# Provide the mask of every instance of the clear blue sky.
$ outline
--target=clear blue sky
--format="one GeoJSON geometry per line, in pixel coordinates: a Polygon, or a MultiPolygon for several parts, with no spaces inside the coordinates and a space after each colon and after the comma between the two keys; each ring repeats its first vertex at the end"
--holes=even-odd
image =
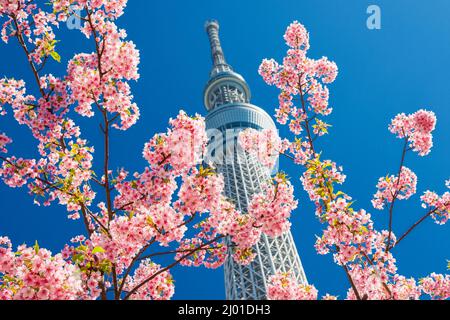
{"type": "MultiPolygon", "coordinates": [[[[386,228],[387,214],[371,208],[370,202],[378,178],[389,173],[397,173],[402,144],[387,131],[389,120],[399,112],[410,113],[425,107],[434,111],[438,118],[434,147],[430,156],[423,158],[409,154],[406,163],[419,177],[418,194],[429,188],[440,193],[445,192],[444,181],[450,178],[450,94],[448,77],[450,70],[450,2],[445,0],[423,1],[399,0],[293,1],[207,1],[148,1],[130,0],[125,15],[118,21],[141,51],[140,81],[133,85],[134,95],[143,115],[137,125],[125,133],[117,132],[113,134],[112,166],[125,167],[130,171],[141,170],[145,164],[141,154],[144,143],[156,132],[165,131],[167,120],[182,108],[189,113],[206,113],[202,103],[202,94],[211,66],[208,41],[203,28],[206,19],[217,18],[221,25],[221,38],[228,62],[247,79],[253,93],[253,103],[272,113],[277,104],[277,90],[265,85],[257,73],[260,61],[266,57],[282,58],[286,49],[282,36],[287,25],[294,20],[302,22],[310,32],[311,40],[310,56],[316,58],[326,55],[338,64],[340,71],[339,79],[331,87],[331,104],[336,108],[329,120],[333,125],[330,135],[319,142],[325,156],[343,165],[348,178],[344,190],[357,200],[357,205],[371,212],[378,228],[386,228]],[[382,12],[382,30],[373,31],[366,29],[366,8],[371,4],[379,5],[382,12]]],[[[37,238],[42,246],[58,252],[71,237],[82,231],[81,222],[68,221],[63,207],[55,205],[50,208],[35,207],[25,190],[10,189],[0,184],[0,235],[8,235],[16,244],[27,243],[32,245],[37,238]]],[[[280,166],[293,177],[300,205],[293,217],[293,232],[309,281],[317,286],[321,294],[330,293],[344,296],[349,285],[341,269],[333,264],[331,256],[318,256],[314,250],[315,234],[321,234],[321,226],[316,220],[312,207],[299,185],[300,168],[284,160],[280,166]]],[[[446,271],[446,260],[450,258],[449,226],[440,227],[428,220],[395,250],[401,275],[418,277],[425,276],[434,271],[442,273],[446,271]]],[[[178,268],[174,270],[177,299],[224,299],[223,269],[211,270],[178,268]]],[[[0,44],[0,76],[23,78],[33,84],[22,53],[14,42],[9,45],[0,44]]],[[[50,70],[59,76],[64,72],[62,68],[76,51],[93,51],[92,44],[75,31],[69,31],[62,26],[58,47],[63,64],[49,64],[50,70]]],[[[27,129],[16,124],[10,115],[0,118],[0,128],[12,136],[16,143],[9,148],[12,153],[26,157],[35,156],[35,143],[27,129]]],[[[417,195],[407,202],[399,202],[394,215],[394,230],[398,235],[424,214],[417,195]]],[[[98,155],[103,151],[97,121],[77,118],[85,136],[96,146],[98,155]]]]}

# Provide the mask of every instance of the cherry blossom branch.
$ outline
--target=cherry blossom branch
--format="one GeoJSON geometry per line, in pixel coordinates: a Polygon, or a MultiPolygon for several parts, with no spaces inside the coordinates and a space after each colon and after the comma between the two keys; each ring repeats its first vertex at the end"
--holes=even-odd
{"type": "Polygon", "coordinates": [[[314,142],[312,138],[309,121],[307,117],[307,112],[305,99],[301,82],[301,78],[303,74],[302,73],[299,77],[299,89],[301,101],[302,109],[305,116],[305,125],[308,138],[313,154],[315,154],[316,153],[314,147],[314,142]]]}
{"type": "Polygon", "coordinates": [[[291,160],[295,162],[296,161],[295,157],[292,156],[284,152],[280,153],[280,155],[282,155],[291,160]]]}
{"type": "MultiPolygon", "coordinates": [[[[361,297],[358,291],[350,274],[347,266],[343,264],[343,267],[349,281],[358,300],[361,300],[361,297]]],[[[308,132],[308,136],[311,148],[315,154],[314,147],[314,142],[311,138],[310,131],[310,126],[309,122],[305,122],[306,124],[306,131],[308,132]]],[[[335,200],[333,194],[329,188],[328,185],[324,185],[327,190],[331,201],[335,200]]],[[[304,99],[303,96],[301,100],[302,104],[302,108],[306,113],[306,108],[304,99]]],[[[281,154],[294,161],[295,161],[295,158],[285,153],[281,153],[281,154]]],[[[302,90],[300,86],[300,91],[302,90]]],[[[339,251],[339,246],[338,249],[339,251]]]]}
{"type": "Polygon", "coordinates": [[[391,246],[390,249],[397,247],[397,245],[417,227],[429,217],[433,214],[438,210],[438,208],[434,208],[436,209],[432,210],[425,215],[410,227],[396,242],[396,243],[391,246]]]}
{"type": "Polygon", "coordinates": [[[382,285],[387,292],[391,298],[392,300],[392,292],[389,288],[387,284],[382,280],[380,273],[377,267],[374,263],[372,259],[364,252],[361,249],[361,252],[367,260],[371,266],[372,266],[375,268],[376,272],[377,275],[382,284],[382,285]]]}
{"type": "MultiPolygon", "coordinates": [[[[346,265],[343,265],[344,270],[354,291],[356,296],[357,296],[358,300],[361,300],[361,297],[355,285],[346,265]]],[[[310,129],[310,123],[309,123],[306,118],[305,122],[306,126],[306,130],[308,134],[308,138],[312,150],[315,155],[314,146],[314,142],[311,138],[310,129]]],[[[328,192],[330,198],[330,202],[334,200],[334,198],[333,194],[327,185],[325,185],[326,188],[328,192]]],[[[302,100],[301,98],[302,108],[306,115],[306,107],[304,98],[302,93],[302,100]]],[[[280,153],[295,162],[295,158],[283,152],[284,153],[280,153]]],[[[300,85],[300,92],[302,92],[302,89],[300,85]]],[[[338,249],[339,251],[339,246],[338,249]]]]}
{"type": "MultiPolygon", "coordinates": [[[[87,217],[88,215],[93,218],[100,227],[105,230],[106,233],[111,237],[109,231],[92,213],[83,201],[78,201],[78,205],[80,205],[85,226],[87,232],[90,236],[93,232],[90,227],[90,225],[87,217]]],[[[64,190],[48,180],[48,178],[44,173],[45,179],[37,177],[35,179],[40,182],[48,186],[45,190],[53,189],[72,197],[76,196],[72,193],[64,190]]],[[[18,166],[6,158],[0,156],[0,160],[4,161],[18,170],[21,168],[16,167],[18,166]]]]}
{"type": "MultiPolygon", "coordinates": [[[[342,264],[348,279],[358,300],[362,300],[357,288],[355,284],[354,283],[353,279],[346,264],[342,264]]],[[[330,189],[328,185],[329,184],[325,184],[325,188],[326,188],[330,198],[330,201],[334,201],[335,198],[332,191],[330,189]]],[[[336,246],[339,252],[340,248],[337,244],[336,246]]]]}
{"type": "Polygon", "coordinates": [[[218,237],[205,243],[197,248],[191,250],[185,255],[178,259],[174,262],[166,267],[160,270],[145,280],[128,292],[126,296],[125,295],[124,300],[127,300],[143,286],[150,281],[157,277],[158,275],[163,273],[171,269],[179,264],[184,260],[197,252],[203,248],[225,237],[226,236],[220,236],[218,237]]]}
{"type": "Polygon", "coordinates": [[[128,267],[125,272],[123,277],[122,278],[120,286],[117,293],[116,294],[120,297],[121,293],[122,294],[124,286],[126,282],[126,280],[135,264],[137,261],[141,260],[140,256],[154,243],[156,242],[156,239],[155,238],[152,240],[139,251],[133,259],[128,267]]]}
{"type": "MultiPolygon", "coordinates": [[[[104,175],[104,189],[106,194],[108,215],[109,223],[113,218],[112,199],[109,178],[109,157],[110,151],[109,134],[110,124],[108,118],[107,111],[103,109],[101,111],[103,116],[104,126],[103,130],[104,136],[104,169],[103,167],[104,175]]],[[[104,46],[103,44],[103,49],[100,49],[99,41],[97,36],[97,32],[94,26],[92,19],[92,13],[86,5],[85,9],[87,13],[87,20],[93,34],[95,45],[97,57],[97,61],[99,74],[99,82],[101,87],[103,80],[104,74],[102,68],[102,57],[104,46]]],[[[116,300],[119,298],[118,294],[119,292],[118,287],[116,267],[113,262],[112,271],[113,283],[116,300]]],[[[98,106],[96,99],[95,101],[98,106]]]]}
{"type": "Polygon", "coordinates": [[[41,65],[37,70],[36,68],[37,73],[38,73],[43,70],[48,60],[48,56],[45,56],[43,61],[41,65]]]}
{"type": "MultiPolygon", "coordinates": [[[[33,62],[29,51],[25,41],[24,41],[22,33],[20,30],[19,24],[17,18],[15,14],[12,14],[11,17],[13,20],[16,30],[16,36],[19,42],[27,57],[28,62],[32,70],[35,79],[39,88],[41,95],[45,98],[46,95],[44,90],[41,85],[40,78],[40,77],[36,68],[33,62]]],[[[20,9],[20,5],[19,3],[19,7],[20,9]]]]}
{"type": "MultiPolygon", "coordinates": [[[[170,251],[160,252],[153,253],[143,257],[139,258],[139,260],[143,260],[154,257],[159,256],[169,255],[174,254],[190,252],[193,249],[184,249],[182,250],[174,250],[170,251]]],[[[211,247],[203,248],[197,251],[206,251],[211,250],[220,249],[224,246],[214,246],[216,247],[211,247]]],[[[228,248],[231,248],[236,247],[235,245],[229,245],[228,248]]]]}
{"type": "Polygon", "coordinates": [[[90,227],[90,224],[88,220],[88,216],[86,208],[84,204],[82,204],[81,207],[82,214],[84,223],[86,227],[86,230],[90,238],[93,232],[90,227]]]}
{"type": "MultiPolygon", "coordinates": [[[[101,108],[96,99],[93,95],[94,102],[99,109],[102,114],[104,123],[103,131],[104,135],[104,168],[103,168],[105,180],[103,186],[105,190],[106,194],[107,202],[107,207],[109,219],[111,221],[113,216],[112,203],[111,193],[109,179],[109,158],[110,150],[109,135],[110,123],[107,115],[107,111],[101,108]]],[[[92,31],[96,49],[98,70],[99,72],[99,82],[102,86],[103,78],[104,74],[102,70],[102,58],[103,50],[100,49],[97,33],[92,20],[92,13],[86,5],[85,9],[87,13],[87,21],[92,31]]]]}
{"type": "Polygon", "coordinates": [[[86,207],[86,211],[91,218],[104,230],[109,237],[111,240],[112,238],[112,237],[109,230],[94,214],[86,207]]]}
{"type": "Polygon", "coordinates": [[[388,238],[386,246],[386,252],[389,252],[391,244],[390,243],[392,235],[393,213],[394,205],[399,193],[398,186],[399,188],[401,176],[403,169],[409,141],[409,140],[406,136],[402,154],[399,170],[396,187],[395,188],[395,193],[391,202],[389,210],[389,231],[388,238]]]}
{"type": "Polygon", "coordinates": [[[145,199],[146,196],[147,198],[147,194],[142,194],[140,198],[129,202],[125,204],[113,211],[114,214],[119,211],[126,211],[126,209],[127,207],[132,205],[136,203],[145,199]]]}
{"type": "Polygon", "coordinates": [[[348,279],[355,294],[358,300],[362,300],[361,297],[351,276],[348,267],[344,264],[342,265],[344,269],[348,279]]]}

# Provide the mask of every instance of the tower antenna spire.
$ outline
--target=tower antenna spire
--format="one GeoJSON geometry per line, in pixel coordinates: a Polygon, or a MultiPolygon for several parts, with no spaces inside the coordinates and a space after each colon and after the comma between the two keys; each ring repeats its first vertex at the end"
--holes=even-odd
{"type": "Polygon", "coordinates": [[[211,48],[211,54],[213,65],[213,69],[219,69],[220,71],[224,71],[231,70],[231,67],[227,64],[223,50],[221,44],[219,36],[219,24],[217,20],[208,20],[205,24],[205,29],[208,35],[209,40],[211,48]]]}

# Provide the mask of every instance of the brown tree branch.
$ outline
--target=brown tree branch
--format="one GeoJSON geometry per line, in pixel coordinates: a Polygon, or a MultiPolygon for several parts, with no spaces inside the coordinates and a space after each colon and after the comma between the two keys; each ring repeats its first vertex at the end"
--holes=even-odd
{"type": "Polygon", "coordinates": [[[159,275],[171,269],[179,264],[184,260],[203,248],[225,237],[226,236],[220,236],[218,237],[205,243],[197,248],[193,249],[179,259],[178,259],[174,262],[166,267],[160,270],[151,276],[149,277],[131,290],[130,290],[124,298],[124,300],[127,300],[143,286],[147,283],[152,280],[159,275]]]}
{"type": "Polygon", "coordinates": [[[433,214],[437,212],[438,208],[434,208],[436,209],[430,211],[415,223],[397,240],[395,244],[390,247],[390,249],[396,248],[398,244],[403,240],[417,227],[429,217],[433,214]]]}
{"type": "Polygon", "coordinates": [[[386,246],[386,252],[389,252],[391,244],[390,243],[392,235],[393,217],[394,204],[399,194],[400,193],[398,189],[400,182],[401,175],[403,170],[405,159],[406,154],[409,141],[409,140],[406,136],[402,154],[398,176],[395,190],[396,190],[390,205],[389,212],[389,232],[387,241],[386,246]]]}

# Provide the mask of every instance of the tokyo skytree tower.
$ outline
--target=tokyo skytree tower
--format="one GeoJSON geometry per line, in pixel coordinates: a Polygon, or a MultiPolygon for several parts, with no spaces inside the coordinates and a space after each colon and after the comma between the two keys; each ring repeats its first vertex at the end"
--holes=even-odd
{"type": "MultiPolygon", "coordinates": [[[[224,175],[226,196],[233,200],[240,211],[245,212],[253,194],[260,192],[262,184],[271,178],[271,172],[261,164],[255,157],[244,152],[237,142],[239,132],[248,128],[253,128],[257,130],[268,129],[276,129],[275,124],[269,115],[262,109],[250,103],[251,96],[249,86],[241,75],[235,72],[226,62],[219,38],[219,25],[217,21],[211,20],[206,23],[205,27],[210,41],[213,66],[209,79],[204,92],[204,104],[208,111],[206,118],[206,126],[209,134],[210,142],[208,153],[220,173],[224,175]]],[[[230,253],[224,267],[225,277],[226,299],[231,300],[265,300],[267,293],[267,281],[270,275],[278,271],[292,273],[301,284],[307,282],[301,262],[290,230],[280,237],[275,239],[263,235],[260,241],[254,248],[257,255],[254,261],[248,266],[243,266],[235,262],[230,253]]]]}

